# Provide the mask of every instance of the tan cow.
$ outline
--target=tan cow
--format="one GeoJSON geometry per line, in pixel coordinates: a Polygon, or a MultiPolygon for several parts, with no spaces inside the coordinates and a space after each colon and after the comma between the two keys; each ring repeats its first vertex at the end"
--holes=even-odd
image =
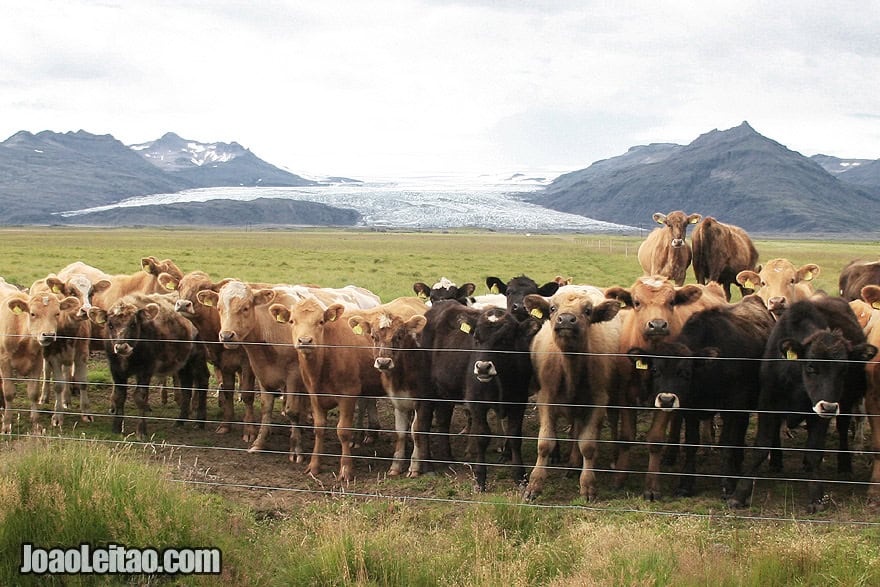
{"type": "Polygon", "coordinates": [[[596,497],[594,464],[599,433],[606,414],[606,408],[616,390],[614,359],[600,354],[617,353],[622,324],[619,302],[606,299],[601,290],[588,286],[565,286],[548,300],[537,294],[526,295],[525,304],[531,315],[545,321],[531,343],[531,355],[539,390],[536,398],[540,423],[536,464],[530,475],[524,496],[534,500],[544,489],[550,456],[556,446],[556,419],[565,414],[572,422],[572,434],[577,442],[577,452],[572,448],[572,455],[581,455],[580,494],[590,500],[596,497]]]}
{"type": "Polygon", "coordinates": [[[60,280],[66,280],[76,274],[83,275],[94,284],[106,279],[110,282],[110,286],[94,294],[91,302],[98,307],[107,308],[118,299],[133,293],[148,294],[169,292],[159,282],[158,278],[161,273],[167,273],[179,280],[183,277],[183,273],[175,263],[169,259],[159,261],[154,256],[141,258],[142,271],[131,274],[110,275],[99,269],[78,261],[70,264],[57,273],[60,280]]]}
{"type": "MultiPolygon", "coordinates": [[[[865,397],[865,407],[871,427],[871,447],[874,457],[868,497],[874,503],[880,502],[880,354],[876,354],[866,366],[867,386],[865,397]]],[[[868,343],[880,348],[880,286],[874,285],[869,285],[862,288],[861,293],[862,299],[874,309],[870,318],[863,328],[867,338],[868,343]]]]}
{"type": "MultiPolygon", "coordinates": [[[[424,315],[428,307],[419,297],[402,297],[372,309],[353,313],[347,320],[354,333],[361,336],[373,349],[374,367],[379,371],[384,392],[390,397],[394,411],[396,438],[394,454],[388,474],[392,476],[400,475],[405,459],[407,436],[411,429],[416,409],[416,398],[420,395],[417,388],[419,374],[407,369],[408,360],[413,352],[423,354],[417,343],[412,337],[417,335],[425,325],[425,319],[412,318],[424,315]]],[[[412,460],[416,462],[423,458],[414,448],[412,460]]],[[[415,471],[419,466],[413,465],[415,471]]]]}
{"type": "Polygon", "coordinates": [[[306,299],[291,306],[273,304],[269,311],[279,322],[288,323],[298,356],[301,375],[311,403],[315,440],[313,452],[306,473],[317,476],[320,472],[320,462],[324,449],[324,435],[328,410],[338,406],[337,434],[341,447],[339,479],[349,481],[353,479],[353,462],[351,454],[355,408],[359,397],[364,394],[378,395],[383,391],[379,373],[373,366],[374,359],[371,347],[364,344],[363,338],[352,330],[348,319],[353,315],[341,304],[334,304],[325,309],[316,299],[306,299]]]}
{"type": "MultiPolygon", "coordinates": [[[[631,288],[614,287],[606,289],[606,296],[617,300],[627,308],[618,353],[625,354],[634,348],[651,350],[655,342],[677,335],[688,317],[700,310],[727,304],[723,289],[714,281],[705,286],[695,285],[675,287],[671,281],[661,276],[639,278],[631,288]]],[[[635,438],[636,413],[634,408],[644,403],[643,390],[643,371],[638,371],[629,359],[622,357],[617,364],[623,388],[619,417],[620,431],[616,468],[619,472],[615,483],[621,484],[629,467],[630,447],[635,438]]],[[[659,479],[661,455],[671,416],[669,412],[655,408],[651,426],[646,439],[649,446],[649,462],[644,495],[646,499],[655,500],[660,496],[659,479]]]]}
{"type": "MultiPolygon", "coordinates": [[[[43,366],[43,349],[57,339],[59,321],[65,312],[75,312],[81,304],[76,297],[60,297],[51,293],[28,295],[4,283],[0,293],[0,377],[2,381],[4,406],[1,433],[12,433],[12,416],[11,405],[15,396],[16,375],[25,380],[30,407],[31,428],[34,433],[43,433],[38,420],[39,384],[43,366]]],[[[55,423],[60,414],[56,414],[55,423]]]]}
{"type": "MultiPolygon", "coordinates": [[[[710,216],[703,219],[694,230],[692,236],[693,267],[697,283],[705,285],[712,281],[718,282],[723,286],[727,300],[731,300],[731,285],[737,282],[737,275],[742,271],[754,269],[758,259],[758,252],[746,231],[737,226],[720,222],[710,216]]],[[[740,284],[741,296],[749,294],[748,289],[740,284]]]]}
{"type": "Polygon", "coordinates": [[[813,295],[814,291],[810,283],[820,272],[819,266],[812,263],[803,265],[797,269],[788,259],[773,259],[762,266],[757,267],[757,271],[741,271],[737,276],[737,282],[745,288],[756,290],[755,294],[762,298],[770,311],[776,318],[792,303],[806,299],[813,295]]]}
{"type": "Polygon", "coordinates": [[[702,218],[700,214],[685,215],[682,211],[674,211],[667,215],[658,212],[653,215],[653,219],[663,227],[653,230],[639,247],[637,255],[640,264],[646,276],[661,275],[666,277],[679,286],[683,285],[686,277],[686,272],[692,260],[692,253],[690,245],[686,242],[686,233],[688,226],[699,222],[702,218]]]}

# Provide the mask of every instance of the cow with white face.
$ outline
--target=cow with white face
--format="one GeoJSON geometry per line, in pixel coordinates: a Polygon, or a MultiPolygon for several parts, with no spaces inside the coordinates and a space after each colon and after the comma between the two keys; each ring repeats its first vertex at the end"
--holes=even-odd
{"type": "Polygon", "coordinates": [[[819,274],[820,270],[818,265],[811,263],[803,265],[797,269],[790,260],[780,258],[769,261],[764,266],[759,266],[757,271],[742,271],[737,274],[737,282],[743,287],[749,290],[755,290],[755,294],[762,298],[770,311],[777,319],[791,303],[811,298],[814,292],[810,282],[819,274]]]}

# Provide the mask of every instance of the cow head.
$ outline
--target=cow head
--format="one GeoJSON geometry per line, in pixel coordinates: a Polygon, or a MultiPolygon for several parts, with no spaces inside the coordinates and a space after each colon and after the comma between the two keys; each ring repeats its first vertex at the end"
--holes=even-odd
{"type": "MultiPolygon", "coordinates": [[[[152,276],[157,277],[162,273],[167,273],[179,280],[183,277],[183,273],[175,263],[169,259],[165,259],[160,262],[155,256],[150,256],[141,259],[141,265],[144,271],[152,276]]],[[[162,293],[161,291],[156,293],[162,293]]]]}
{"type": "Polygon", "coordinates": [[[382,373],[389,373],[400,364],[401,354],[419,348],[419,335],[426,325],[427,321],[423,315],[416,315],[406,319],[402,317],[383,312],[368,319],[360,315],[351,316],[348,321],[349,325],[356,334],[369,338],[373,347],[374,367],[382,373]]]}
{"type": "Polygon", "coordinates": [[[471,296],[473,296],[476,286],[472,283],[466,283],[461,286],[458,286],[447,278],[443,277],[440,281],[429,287],[424,282],[416,282],[413,286],[413,290],[418,297],[430,305],[440,301],[456,301],[467,306],[471,296]]]}
{"type": "Polygon", "coordinates": [[[777,319],[785,309],[793,303],[808,298],[813,292],[809,283],[821,272],[819,266],[815,264],[806,264],[797,269],[788,259],[775,259],[770,261],[764,266],[759,266],[757,271],[741,271],[736,278],[738,283],[744,288],[755,290],[755,294],[763,299],[767,307],[777,319]]]}
{"type": "Polygon", "coordinates": [[[529,376],[530,359],[528,352],[531,341],[541,326],[541,322],[528,316],[521,320],[510,312],[499,308],[492,308],[486,310],[478,317],[473,326],[475,360],[473,374],[482,383],[488,383],[500,376],[502,381],[529,376]]]}
{"type": "Polygon", "coordinates": [[[107,289],[111,286],[111,282],[106,279],[101,279],[93,283],[85,274],[72,274],[65,282],[53,274],[45,278],[45,284],[53,293],[64,296],[73,296],[80,300],[80,306],[76,313],[76,318],[80,320],[88,320],[88,311],[92,306],[91,302],[94,295],[107,289]]]}
{"type": "Polygon", "coordinates": [[[796,361],[803,387],[810,401],[813,411],[822,418],[830,418],[840,414],[840,402],[844,393],[848,366],[847,361],[868,361],[876,355],[878,349],[873,345],[865,343],[852,344],[837,330],[832,331],[820,330],[813,333],[803,340],[786,338],[779,341],[779,353],[788,360],[796,361]]]}
{"type": "Polygon", "coordinates": [[[305,299],[288,308],[280,304],[274,304],[268,309],[278,322],[286,322],[290,324],[294,345],[298,352],[307,355],[314,353],[323,348],[325,337],[325,327],[341,318],[345,308],[342,304],[333,304],[326,308],[315,299],[305,299]]]}
{"type": "Polygon", "coordinates": [[[567,288],[548,299],[536,294],[526,296],[525,304],[529,314],[542,321],[548,319],[553,329],[554,339],[563,352],[575,352],[583,350],[590,325],[611,320],[617,315],[620,309],[620,304],[611,300],[602,300],[600,291],[591,292],[584,288],[567,288]]]}
{"type": "Polygon", "coordinates": [[[629,350],[627,354],[637,371],[645,371],[650,374],[648,403],[659,409],[669,412],[679,408],[687,408],[694,405],[694,390],[691,384],[696,372],[710,367],[706,360],[720,355],[718,349],[714,347],[705,348],[696,353],[685,345],[678,343],[659,343],[651,351],[637,347],[629,350]]]}
{"type": "Polygon", "coordinates": [[[175,311],[182,314],[187,318],[191,318],[203,313],[217,313],[216,305],[207,306],[199,302],[198,293],[203,290],[219,291],[219,286],[215,286],[209,275],[201,271],[192,271],[179,280],[167,273],[163,273],[158,276],[158,280],[161,286],[169,291],[174,290],[178,292],[179,297],[175,302],[175,311]]]}
{"type": "Polygon", "coordinates": [[[537,294],[545,297],[549,297],[555,294],[561,285],[555,281],[548,282],[539,288],[535,281],[524,275],[510,279],[506,284],[497,277],[486,277],[486,284],[492,293],[499,293],[505,295],[507,302],[507,308],[517,319],[526,319],[528,315],[524,305],[524,297],[531,294],[537,294]]]}
{"type": "Polygon", "coordinates": [[[860,292],[861,298],[875,310],[880,310],[880,286],[876,285],[867,285],[862,288],[860,292]]]}
{"type": "Polygon", "coordinates": [[[224,280],[218,291],[211,289],[199,291],[196,297],[200,304],[216,307],[220,317],[219,341],[224,344],[224,348],[237,348],[241,342],[246,341],[257,325],[257,319],[256,312],[259,307],[271,303],[275,297],[275,291],[271,289],[253,289],[243,282],[236,280],[224,280]]]}
{"type": "Polygon", "coordinates": [[[676,288],[672,281],[660,276],[639,278],[631,288],[614,287],[606,289],[605,296],[618,301],[620,307],[631,308],[644,339],[656,339],[677,332],[686,317],[678,308],[697,302],[703,294],[704,289],[697,285],[688,285],[676,288]]]}
{"type": "Polygon", "coordinates": [[[51,293],[44,293],[27,297],[23,294],[14,296],[6,302],[8,309],[14,313],[26,316],[28,335],[38,342],[43,347],[50,345],[57,339],[57,332],[59,327],[67,317],[72,317],[80,306],[80,302],[76,297],[70,296],[63,298],[51,293]]]}
{"type": "Polygon", "coordinates": [[[125,298],[116,302],[108,311],[93,306],[88,312],[90,320],[97,324],[105,327],[107,334],[107,345],[113,354],[122,357],[128,357],[133,353],[141,337],[141,333],[144,323],[155,320],[160,312],[160,306],[156,303],[147,303],[141,306],[125,298]]]}
{"type": "Polygon", "coordinates": [[[654,221],[668,228],[670,233],[669,245],[674,248],[682,248],[685,244],[686,232],[689,225],[696,224],[703,218],[700,214],[685,215],[683,211],[674,211],[667,214],[663,214],[658,212],[653,214],[654,221]]]}

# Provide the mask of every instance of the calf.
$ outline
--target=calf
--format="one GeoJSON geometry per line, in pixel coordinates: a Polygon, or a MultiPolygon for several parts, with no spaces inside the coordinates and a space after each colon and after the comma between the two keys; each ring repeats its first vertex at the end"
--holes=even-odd
{"type": "Polygon", "coordinates": [[[601,355],[618,352],[622,321],[618,314],[620,307],[618,302],[606,299],[599,288],[587,286],[571,286],[560,289],[550,300],[534,294],[524,298],[530,314],[545,321],[530,345],[531,358],[539,387],[537,402],[540,425],[536,464],[530,475],[524,494],[526,499],[534,499],[543,492],[550,457],[557,443],[556,422],[559,416],[567,416],[572,423],[572,431],[582,460],[579,484],[580,494],[590,500],[596,497],[594,464],[597,450],[597,440],[607,407],[616,389],[614,359],[601,355]]]}
{"type": "Polygon", "coordinates": [[[686,242],[686,233],[688,226],[699,222],[702,218],[700,214],[685,215],[682,211],[674,211],[667,215],[658,212],[653,215],[653,219],[663,227],[653,230],[639,247],[637,255],[640,264],[646,276],[659,275],[665,276],[679,286],[684,284],[686,273],[692,259],[692,253],[690,245],[686,242]]]}
{"type": "MultiPolygon", "coordinates": [[[[770,448],[778,443],[780,429],[784,421],[791,429],[806,419],[808,434],[804,464],[805,471],[812,476],[818,475],[830,419],[837,417],[840,446],[837,469],[841,472],[851,472],[851,456],[848,451],[849,416],[854,406],[864,394],[866,386],[864,365],[849,361],[867,361],[877,354],[877,347],[867,344],[865,336],[846,302],[840,298],[818,297],[791,304],[777,321],[768,340],[761,369],[761,390],[758,403],[758,426],[754,451],[745,472],[750,478],[741,478],[728,502],[731,507],[744,507],[748,502],[756,474],[769,454],[770,448]]],[[[823,511],[830,500],[824,495],[821,481],[813,479],[808,482],[809,512],[823,511]]]]}
{"type": "Polygon", "coordinates": [[[527,295],[536,294],[546,297],[552,296],[560,288],[560,283],[556,281],[549,282],[539,287],[535,281],[524,275],[512,278],[506,283],[497,277],[486,277],[486,284],[492,293],[505,295],[506,305],[508,311],[520,320],[526,319],[528,315],[524,303],[524,299],[527,295]]]}
{"type": "Polygon", "coordinates": [[[476,286],[472,283],[466,283],[461,286],[458,286],[444,276],[441,280],[430,287],[426,284],[422,282],[417,282],[413,284],[413,292],[429,306],[439,301],[447,301],[451,300],[456,301],[464,305],[470,305],[476,286]]]}
{"type": "Polygon", "coordinates": [[[868,285],[880,285],[880,261],[869,262],[857,260],[854,260],[842,269],[839,278],[839,294],[848,301],[856,300],[860,298],[863,288],[868,285]]]}
{"type": "Polygon", "coordinates": [[[127,396],[129,377],[135,377],[134,400],[139,413],[136,434],[139,440],[146,437],[146,413],[148,409],[149,386],[153,377],[166,378],[174,375],[180,383],[181,391],[180,410],[177,424],[181,425],[188,419],[193,391],[197,394],[197,427],[203,428],[206,417],[206,396],[209,380],[204,350],[198,339],[198,332],[190,322],[175,311],[172,302],[168,297],[158,294],[147,295],[133,294],[116,301],[107,311],[93,306],[89,311],[89,319],[106,328],[105,349],[114,383],[111,400],[112,428],[113,433],[121,433],[123,428],[124,407],[127,396]]]}
{"type": "MultiPolygon", "coordinates": [[[[715,282],[705,286],[695,285],[675,287],[672,281],[661,276],[639,278],[631,288],[614,287],[606,289],[605,296],[616,300],[626,309],[618,351],[623,356],[632,348],[652,350],[655,344],[678,334],[686,321],[694,312],[727,304],[722,288],[715,282]]],[[[635,438],[636,408],[648,401],[643,392],[648,386],[643,371],[636,371],[629,360],[621,357],[616,364],[623,391],[612,413],[612,429],[619,423],[619,433],[615,433],[619,442],[616,468],[619,472],[614,483],[621,485],[629,468],[629,449],[635,438]]],[[[659,477],[664,438],[670,423],[671,413],[655,409],[646,440],[649,446],[649,460],[644,496],[649,501],[660,497],[659,477]]],[[[672,435],[678,443],[679,432],[672,435]]]]}
{"type": "MultiPolygon", "coordinates": [[[[867,382],[867,390],[865,396],[865,407],[871,424],[871,447],[873,454],[873,465],[868,494],[868,498],[874,503],[880,503],[880,355],[875,355],[870,362],[865,366],[867,382]]],[[[871,317],[863,327],[869,344],[880,347],[880,286],[874,285],[869,285],[862,288],[861,293],[862,299],[874,309],[871,317]]]]}
{"type": "Polygon", "coordinates": [[[727,300],[731,300],[731,284],[739,285],[742,297],[750,291],[737,282],[737,275],[742,271],[754,269],[758,259],[758,253],[747,233],[740,227],[720,222],[710,216],[703,219],[694,230],[692,236],[693,267],[697,283],[705,285],[711,281],[720,283],[724,289],[727,300]]]}
{"type": "Polygon", "coordinates": [[[350,328],[345,308],[342,304],[334,304],[325,309],[316,299],[306,299],[289,307],[273,303],[269,312],[280,322],[289,322],[293,341],[298,355],[301,374],[311,403],[315,437],[314,450],[306,472],[316,476],[320,471],[320,460],[324,450],[324,432],[329,408],[338,407],[339,413],[337,433],[341,446],[339,480],[348,481],[353,480],[353,463],[351,453],[353,423],[357,400],[364,393],[376,395],[382,391],[379,373],[373,366],[372,349],[363,345],[361,338],[350,328]]]}
{"type": "Polygon", "coordinates": [[[820,272],[819,266],[815,264],[806,264],[797,269],[788,259],[773,259],[763,266],[759,266],[756,271],[744,270],[737,275],[737,282],[748,290],[756,290],[755,294],[762,299],[774,317],[778,318],[791,303],[809,298],[814,292],[810,283],[820,272]]]}
{"type": "MultiPolygon", "coordinates": [[[[25,380],[30,407],[31,428],[34,433],[43,433],[38,421],[39,383],[44,360],[43,349],[57,341],[59,322],[64,323],[68,314],[76,311],[81,302],[75,297],[62,298],[51,293],[28,295],[3,282],[0,292],[0,377],[2,381],[4,406],[1,433],[11,434],[12,417],[11,406],[15,392],[16,374],[25,380]]],[[[56,398],[56,413],[53,417],[53,425],[61,425],[60,398],[56,398]]]]}
{"type": "Polygon", "coordinates": [[[677,495],[688,496],[693,494],[697,447],[700,442],[700,420],[711,418],[720,410],[723,424],[720,443],[724,448],[722,490],[726,496],[733,490],[734,477],[740,474],[746,433],[750,414],[758,405],[760,361],[774,321],[762,301],[754,296],[748,296],[738,304],[707,309],[693,314],[683,326],[680,333],[670,341],[657,344],[651,352],[636,348],[630,351],[637,369],[648,369],[651,374],[650,382],[654,407],[665,411],[682,410],[686,426],[686,457],[677,495]]]}

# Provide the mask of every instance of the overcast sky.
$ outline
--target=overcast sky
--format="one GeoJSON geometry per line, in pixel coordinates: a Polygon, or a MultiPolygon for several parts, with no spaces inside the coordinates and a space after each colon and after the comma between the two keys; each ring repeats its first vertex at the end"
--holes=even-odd
{"type": "Polygon", "coordinates": [[[147,142],[169,131],[200,142],[237,141],[263,159],[297,173],[367,177],[441,173],[559,172],[587,167],[592,162],[624,153],[630,146],[655,142],[689,143],[706,131],[731,128],[746,120],[760,133],[806,155],[822,153],[845,157],[880,159],[880,2],[819,1],[647,2],[367,0],[237,1],[26,0],[5,8],[0,24],[0,141],[20,130],[85,131],[112,135],[126,144],[147,142]]]}

